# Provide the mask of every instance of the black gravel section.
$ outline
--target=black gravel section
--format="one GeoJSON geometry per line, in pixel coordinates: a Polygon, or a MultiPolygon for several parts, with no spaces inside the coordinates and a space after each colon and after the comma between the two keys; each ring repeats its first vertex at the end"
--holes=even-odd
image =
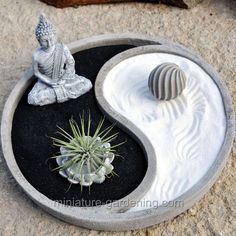
{"type": "MultiPolygon", "coordinates": [[[[95,129],[103,115],[99,109],[95,98],[94,89],[87,93],[77,99],[60,104],[56,104],[39,107],[28,105],[27,100],[27,95],[33,85],[24,94],[16,109],[13,122],[12,138],[14,154],[18,165],[25,177],[34,188],[52,200],[56,200],[66,205],[81,206],[92,206],[99,205],[123,198],[134,190],[141,182],[145,175],[147,168],[147,162],[143,151],[138,143],[127,133],[115,126],[113,132],[119,132],[118,138],[112,144],[128,141],[116,150],[123,158],[117,156],[113,163],[115,172],[119,175],[105,180],[102,184],[94,184],[89,188],[85,186],[81,192],[80,185],[70,185],[68,181],[62,177],[55,171],[50,170],[57,166],[54,159],[48,159],[60,150],[53,146],[49,136],[56,136],[57,125],[69,131],[68,121],[72,117],[79,123],[79,116],[84,112],[86,118],[90,110],[92,122],[91,131],[95,129]]],[[[90,49],[79,52],[73,55],[76,62],[76,68],[77,74],[84,76],[90,79],[93,84],[100,69],[106,61],[115,55],[134,46],[127,45],[116,45],[114,46],[107,46],[90,49]]],[[[104,123],[104,128],[112,124],[106,119],[104,123]]]]}

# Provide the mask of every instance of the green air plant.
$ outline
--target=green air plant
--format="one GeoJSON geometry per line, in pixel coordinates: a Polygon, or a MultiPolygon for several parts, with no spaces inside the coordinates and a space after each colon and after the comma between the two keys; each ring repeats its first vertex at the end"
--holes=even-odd
{"type": "Polygon", "coordinates": [[[69,122],[70,128],[72,133],[70,134],[60,127],[58,127],[59,131],[57,133],[61,135],[63,139],[52,137],[53,143],[56,146],[60,147],[60,154],[51,158],[56,158],[58,167],[53,170],[58,170],[60,175],[68,179],[71,184],[80,184],[82,188],[82,186],[89,186],[95,183],[102,183],[106,177],[112,176],[116,174],[113,170],[112,162],[117,154],[114,153],[116,152],[115,148],[124,143],[120,143],[112,146],[110,142],[114,141],[117,137],[118,133],[110,134],[111,130],[113,129],[114,125],[109,126],[109,127],[102,130],[104,119],[105,118],[101,119],[94,133],[92,135],[90,129],[91,123],[91,119],[89,114],[87,125],[85,128],[85,123],[84,116],[80,117],[80,128],[74,119],[70,119],[69,122]]]}

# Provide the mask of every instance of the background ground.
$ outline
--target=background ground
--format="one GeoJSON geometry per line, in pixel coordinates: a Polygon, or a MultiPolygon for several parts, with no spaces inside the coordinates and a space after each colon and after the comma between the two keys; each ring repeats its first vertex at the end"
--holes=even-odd
{"type": "MultiPolygon", "coordinates": [[[[227,85],[233,99],[234,109],[236,106],[236,2],[232,0],[206,0],[201,4],[190,10],[185,10],[174,7],[170,7],[163,5],[139,3],[96,5],[64,9],[56,9],[35,0],[14,0],[8,1],[0,0],[0,99],[0,116],[1,116],[4,104],[10,92],[19,79],[21,75],[31,64],[31,53],[38,46],[34,36],[34,29],[37,23],[39,12],[45,12],[58,29],[60,33],[59,38],[66,43],[82,38],[105,33],[122,33],[127,32],[140,33],[164,37],[184,45],[199,54],[217,70],[223,80],[227,85]]],[[[0,155],[0,235],[79,235],[84,236],[107,235],[154,235],[236,235],[236,185],[235,181],[236,163],[236,147],[235,143],[226,166],[217,182],[200,202],[196,203],[192,209],[182,214],[171,221],[162,223],[156,226],[141,230],[126,232],[112,233],[92,231],[70,225],[58,220],[44,212],[29,199],[18,186],[7,169],[1,151],[0,155]]]]}

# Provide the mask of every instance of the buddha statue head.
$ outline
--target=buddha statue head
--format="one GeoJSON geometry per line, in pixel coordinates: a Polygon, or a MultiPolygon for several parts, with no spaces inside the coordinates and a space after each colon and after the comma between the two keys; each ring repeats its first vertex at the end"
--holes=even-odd
{"type": "Polygon", "coordinates": [[[40,45],[43,50],[47,50],[53,47],[56,43],[56,32],[55,28],[51,22],[46,19],[45,15],[41,14],[39,20],[39,22],[35,30],[35,34],[38,41],[40,45]]]}

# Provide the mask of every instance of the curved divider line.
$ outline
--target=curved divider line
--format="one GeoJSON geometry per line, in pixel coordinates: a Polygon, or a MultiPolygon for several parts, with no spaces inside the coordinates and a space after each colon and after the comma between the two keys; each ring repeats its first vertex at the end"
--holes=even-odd
{"type": "MultiPolygon", "coordinates": [[[[105,64],[97,76],[95,84],[95,94],[100,108],[107,118],[111,120],[111,122],[115,122],[119,127],[130,134],[140,145],[144,151],[147,161],[148,165],[146,174],[144,178],[138,187],[134,191],[130,193],[128,197],[130,201],[135,200],[137,201],[142,199],[151,187],[154,181],[157,174],[157,163],[156,165],[157,160],[155,150],[150,141],[142,131],[134,124],[125,117],[115,111],[107,101],[103,95],[103,85],[104,79],[106,76],[106,72],[104,75],[104,71],[108,71],[106,67],[110,64],[105,64]]],[[[127,209],[124,208],[123,211],[127,209]]]]}

